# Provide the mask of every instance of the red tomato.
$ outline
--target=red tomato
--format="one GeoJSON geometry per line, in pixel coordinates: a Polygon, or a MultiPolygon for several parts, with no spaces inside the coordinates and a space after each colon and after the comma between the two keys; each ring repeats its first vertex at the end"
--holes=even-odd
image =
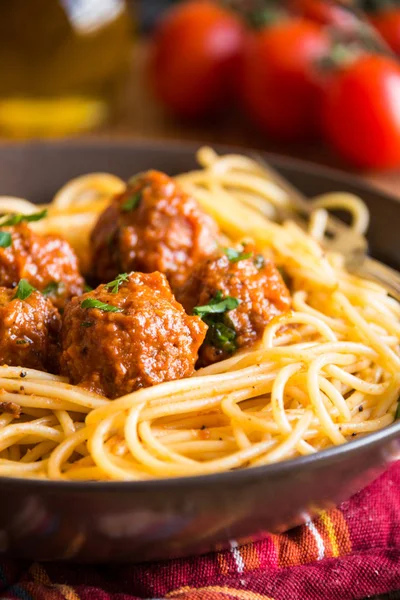
{"type": "Polygon", "coordinates": [[[370,21],[378,31],[382,37],[396,54],[400,55],[400,8],[384,9],[380,12],[369,16],[370,21]]]}
{"type": "Polygon", "coordinates": [[[245,46],[242,62],[241,92],[244,105],[250,117],[267,133],[281,139],[294,140],[315,135],[320,92],[314,76],[314,64],[323,56],[329,52],[329,40],[325,32],[314,22],[300,18],[287,20],[271,26],[251,35],[245,46]]]}
{"type": "Polygon", "coordinates": [[[353,14],[338,2],[330,0],[291,0],[291,5],[293,9],[299,11],[303,16],[319,23],[332,25],[343,28],[353,27],[357,20],[353,14]]]}
{"type": "Polygon", "coordinates": [[[364,55],[352,64],[340,70],[329,79],[321,110],[323,129],[328,140],[347,160],[358,166],[384,168],[400,165],[400,68],[396,61],[388,57],[377,55],[364,55]]]}
{"type": "Polygon", "coordinates": [[[205,115],[221,107],[229,98],[233,85],[236,63],[240,53],[244,35],[243,26],[236,16],[211,1],[194,0],[178,5],[169,11],[155,32],[153,53],[151,59],[150,72],[156,94],[170,110],[181,116],[188,117],[196,117],[205,115]]]}

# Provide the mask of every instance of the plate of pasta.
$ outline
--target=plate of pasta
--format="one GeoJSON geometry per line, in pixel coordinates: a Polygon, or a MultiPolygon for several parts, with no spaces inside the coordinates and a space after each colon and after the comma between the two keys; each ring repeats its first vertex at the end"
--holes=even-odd
{"type": "Polygon", "coordinates": [[[108,560],[148,560],[203,552],[301,523],[343,500],[379,475],[400,453],[400,304],[383,285],[347,271],[345,257],[324,247],[329,210],[340,210],[356,233],[367,235],[372,254],[395,267],[400,264],[396,227],[400,203],[340,173],[274,156],[263,157],[309,197],[313,212],[306,228],[279,215],[291,207],[291,197],[250,154],[236,149],[175,144],[94,141],[11,145],[0,149],[0,535],[2,553],[38,559],[108,560]]]}

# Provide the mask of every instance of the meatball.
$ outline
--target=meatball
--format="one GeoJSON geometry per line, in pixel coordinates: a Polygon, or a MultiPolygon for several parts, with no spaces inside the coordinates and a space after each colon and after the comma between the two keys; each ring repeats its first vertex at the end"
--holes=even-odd
{"type": "Polygon", "coordinates": [[[192,376],[198,355],[198,350],[205,337],[207,326],[197,317],[188,316],[181,305],[175,300],[165,276],[159,273],[146,274],[132,273],[122,275],[109,284],[101,285],[95,290],[69,302],[65,309],[62,331],[61,371],[74,383],[110,398],[118,397],[138,389],[166,381],[192,376]]]}
{"type": "Polygon", "coordinates": [[[139,271],[149,273],[158,271],[166,275],[174,291],[185,282],[194,265],[215,251],[218,229],[214,220],[203,212],[196,201],[181,190],[174,180],[161,172],[149,171],[136,177],[127,187],[125,192],[117,197],[100,217],[92,233],[93,261],[93,275],[100,281],[110,280],[120,272],[139,271]]]}
{"type": "Polygon", "coordinates": [[[84,282],[79,272],[77,258],[72,248],[67,242],[56,236],[50,235],[42,236],[33,232],[25,222],[18,225],[0,228],[2,233],[11,235],[11,239],[5,241],[6,246],[0,247],[0,285],[9,288],[14,288],[18,283],[20,279],[25,279],[38,290],[43,292],[58,308],[62,308],[67,300],[74,296],[83,293],[84,282]]]}
{"type": "Polygon", "coordinates": [[[178,296],[179,300],[190,314],[200,314],[209,327],[205,341],[199,353],[199,365],[204,366],[226,358],[239,348],[250,346],[261,337],[267,323],[275,316],[290,309],[290,295],[275,264],[261,255],[255,254],[253,245],[247,245],[243,250],[225,249],[196,267],[191,277],[178,296]]]}
{"type": "Polygon", "coordinates": [[[37,291],[24,290],[25,294],[20,294],[21,285],[15,290],[0,287],[0,364],[5,364],[9,366],[18,366],[48,371],[54,373],[59,372],[59,355],[58,338],[61,328],[61,319],[57,310],[50,301],[37,291]]]}

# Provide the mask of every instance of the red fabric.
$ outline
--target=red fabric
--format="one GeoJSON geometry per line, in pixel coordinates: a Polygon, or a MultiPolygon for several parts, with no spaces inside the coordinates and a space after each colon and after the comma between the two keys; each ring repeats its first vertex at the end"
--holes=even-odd
{"type": "Polygon", "coordinates": [[[374,483],[338,508],[323,514],[316,521],[278,536],[267,536],[265,540],[226,552],[166,562],[136,565],[113,565],[96,567],[62,564],[24,564],[9,560],[0,564],[0,598],[6,600],[131,600],[161,598],[177,600],[356,600],[372,595],[400,589],[400,461],[374,483]]]}

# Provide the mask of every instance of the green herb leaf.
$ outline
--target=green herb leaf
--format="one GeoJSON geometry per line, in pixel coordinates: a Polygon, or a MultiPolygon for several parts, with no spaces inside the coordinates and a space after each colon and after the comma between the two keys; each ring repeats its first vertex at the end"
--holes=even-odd
{"type": "Polygon", "coordinates": [[[42,290],[42,294],[46,296],[56,294],[60,293],[59,292],[59,288],[62,284],[60,282],[52,281],[42,290]]]}
{"type": "Polygon", "coordinates": [[[1,226],[11,226],[16,225],[22,222],[33,222],[41,220],[47,216],[47,209],[45,209],[40,212],[27,215],[23,214],[18,214],[12,215],[5,220],[5,221],[1,223],[1,226]]]}
{"type": "Polygon", "coordinates": [[[257,254],[256,256],[255,254],[253,261],[255,266],[260,270],[265,266],[265,259],[263,255],[261,254],[257,254]]]}
{"type": "Polygon", "coordinates": [[[399,399],[395,415],[395,420],[400,420],[400,399],[399,399]]]}
{"type": "Polygon", "coordinates": [[[100,301],[94,298],[86,298],[81,304],[82,309],[83,308],[96,308],[105,312],[122,312],[122,309],[119,308],[100,301]]]}
{"type": "Polygon", "coordinates": [[[118,275],[116,279],[112,281],[105,285],[106,288],[112,293],[117,294],[119,290],[120,284],[121,286],[123,282],[127,281],[129,277],[127,273],[123,273],[119,275],[118,275]]]}
{"type": "Polygon", "coordinates": [[[30,285],[26,279],[21,279],[19,283],[15,294],[12,299],[17,299],[24,300],[28,298],[32,293],[33,292],[37,289],[30,285]]]}
{"type": "Polygon", "coordinates": [[[198,306],[193,309],[193,314],[202,317],[208,314],[220,314],[234,309],[238,307],[240,303],[239,299],[229,296],[222,299],[222,292],[217,292],[216,296],[210,300],[209,304],[202,306],[198,306]]]}
{"type": "Polygon", "coordinates": [[[210,299],[209,303],[207,304],[212,305],[218,303],[223,299],[223,294],[221,290],[217,290],[214,297],[210,299]]]}
{"type": "Polygon", "coordinates": [[[94,323],[89,321],[85,321],[81,323],[81,327],[89,328],[89,327],[93,326],[94,323]]]}
{"type": "Polygon", "coordinates": [[[128,197],[126,201],[123,203],[121,207],[122,211],[127,212],[133,210],[137,208],[140,202],[141,198],[141,192],[136,192],[128,197]]]}
{"type": "Polygon", "coordinates": [[[84,290],[85,294],[86,292],[90,292],[94,290],[93,289],[90,285],[86,284],[84,286],[84,290]]]}
{"type": "Polygon", "coordinates": [[[220,349],[229,354],[233,353],[237,348],[236,341],[236,332],[233,326],[226,323],[226,320],[229,320],[226,313],[236,308],[240,304],[240,300],[229,296],[223,299],[223,294],[219,289],[207,305],[195,307],[192,312],[201,317],[204,322],[208,325],[208,330],[206,336],[206,342],[220,349]]]}
{"type": "Polygon", "coordinates": [[[19,345],[24,345],[28,343],[28,341],[23,339],[18,339],[17,341],[16,339],[16,344],[19,345]]]}
{"type": "Polygon", "coordinates": [[[215,347],[222,349],[225,353],[231,354],[236,351],[237,347],[236,341],[236,333],[235,329],[220,321],[215,322],[206,318],[205,321],[209,327],[206,337],[206,341],[215,347]]]}
{"type": "Polygon", "coordinates": [[[0,247],[5,248],[11,246],[12,242],[12,237],[10,233],[8,232],[6,232],[0,231],[0,247]]]}
{"type": "Polygon", "coordinates": [[[252,256],[252,252],[248,253],[241,252],[232,248],[223,248],[223,250],[230,262],[235,263],[249,258],[252,256]]]}

